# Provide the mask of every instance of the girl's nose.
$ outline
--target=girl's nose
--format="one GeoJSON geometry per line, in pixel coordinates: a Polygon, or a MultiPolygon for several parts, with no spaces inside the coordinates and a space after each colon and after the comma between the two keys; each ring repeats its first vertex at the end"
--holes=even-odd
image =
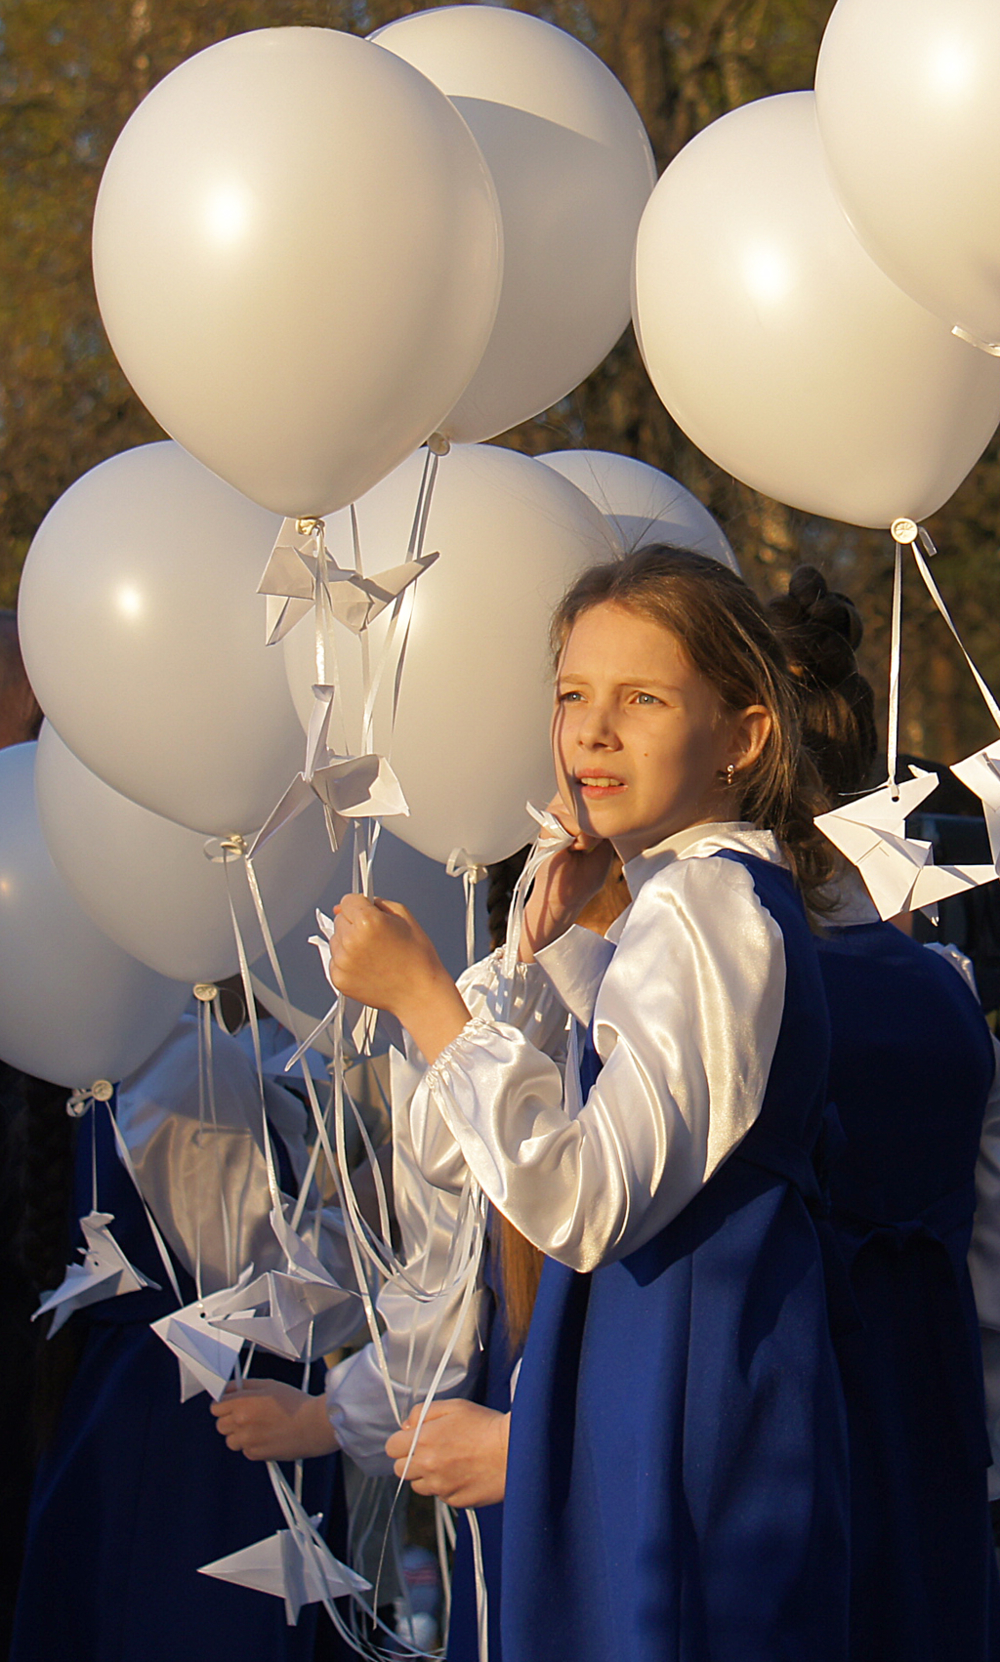
{"type": "Polygon", "coordinates": [[[617,748],[618,741],[611,710],[605,705],[595,701],[589,705],[579,731],[579,742],[588,748],[617,748]]]}

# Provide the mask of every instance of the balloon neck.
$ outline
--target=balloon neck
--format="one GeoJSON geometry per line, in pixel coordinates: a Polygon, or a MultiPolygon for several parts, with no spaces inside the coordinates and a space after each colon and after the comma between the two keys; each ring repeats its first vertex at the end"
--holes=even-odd
{"type": "Polygon", "coordinates": [[[890,533],[897,544],[911,545],[916,542],[919,534],[919,527],[913,520],[907,517],[900,517],[891,522],[890,533]]]}
{"type": "Polygon", "coordinates": [[[446,456],[449,452],[451,447],[450,440],[443,434],[436,431],[429,436],[426,442],[427,448],[433,455],[440,457],[446,456]]]}
{"type": "Polygon", "coordinates": [[[325,530],[325,521],[320,517],[307,517],[296,518],[295,524],[297,536],[308,536],[325,530]]]}
{"type": "Polygon", "coordinates": [[[219,988],[213,983],[199,983],[192,986],[193,997],[201,1003],[211,1003],[218,995],[219,988]]]}
{"type": "Polygon", "coordinates": [[[971,345],[989,355],[1000,358],[1000,342],[987,342],[958,325],[954,325],[951,332],[954,336],[971,345]]]}

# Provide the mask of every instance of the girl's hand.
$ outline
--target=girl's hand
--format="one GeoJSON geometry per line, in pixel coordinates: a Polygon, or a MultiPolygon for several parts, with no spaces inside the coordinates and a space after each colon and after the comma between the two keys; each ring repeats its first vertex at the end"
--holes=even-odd
{"type": "Polygon", "coordinates": [[[563,934],[602,887],[614,856],[613,846],[605,840],[598,840],[582,832],[572,809],[567,808],[562,797],[558,795],[549,805],[549,811],[576,838],[570,847],[555,854],[541,867],[535,879],[526,907],[519,955],[522,961],[533,962],[534,953],[563,934]]]}
{"type": "Polygon", "coordinates": [[[503,1414],[463,1399],[435,1400],[428,1409],[408,1470],[407,1462],[421,1410],[415,1408],[401,1428],[388,1439],[385,1451],[394,1459],[397,1478],[406,1475],[417,1494],[438,1495],[451,1506],[463,1508],[486,1506],[498,1503],[504,1498],[510,1414],[503,1414]]]}
{"type": "Polygon", "coordinates": [[[434,1061],[439,1052],[461,1032],[470,1015],[432,942],[403,905],[354,894],[346,896],[335,909],[336,926],[331,946],[330,979],[336,989],[357,1002],[391,1012],[409,1031],[429,1063],[434,1061]]]}
{"type": "Polygon", "coordinates": [[[217,1422],[217,1428],[231,1450],[243,1452],[248,1459],[287,1461],[328,1454],[338,1447],[336,1436],[327,1414],[325,1397],[311,1395],[276,1380],[250,1379],[239,1386],[230,1384],[219,1402],[210,1404],[210,1410],[217,1422]]]}

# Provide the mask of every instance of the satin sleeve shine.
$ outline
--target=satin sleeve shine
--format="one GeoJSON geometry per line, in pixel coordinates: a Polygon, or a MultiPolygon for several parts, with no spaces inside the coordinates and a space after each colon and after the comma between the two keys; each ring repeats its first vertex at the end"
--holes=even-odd
{"type": "Polygon", "coordinates": [[[994,1038],[994,1050],[997,1062],[993,1085],[986,1106],[976,1170],[976,1213],[968,1261],[976,1301],[983,1355],[987,1426],[994,1462],[989,1474],[989,1492],[991,1500],[1000,1498],[1000,1046],[994,1038]]]}
{"type": "Polygon", "coordinates": [[[566,1113],[560,1069],[516,1028],[481,1014],[441,1054],[414,1094],[412,1116],[417,1125],[435,1109],[450,1128],[480,1186],[502,1213],[543,1252],[583,1272],[627,1255],[646,1242],[677,1215],[750,1129],[760,1110],[784,1008],[785,962],[781,930],[757,898],[750,873],[736,861],[690,857],[652,875],[639,891],[597,995],[593,1025],[603,1071],[577,1117],[566,1113]]]}

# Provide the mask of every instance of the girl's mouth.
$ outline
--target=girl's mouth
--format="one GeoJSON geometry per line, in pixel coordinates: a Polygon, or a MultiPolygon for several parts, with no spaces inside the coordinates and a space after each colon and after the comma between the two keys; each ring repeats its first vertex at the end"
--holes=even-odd
{"type": "Polygon", "coordinates": [[[592,800],[604,798],[614,794],[618,794],[626,789],[624,780],[611,776],[602,774],[596,773],[577,777],[576,783],[583,796],[592,800]]]}

